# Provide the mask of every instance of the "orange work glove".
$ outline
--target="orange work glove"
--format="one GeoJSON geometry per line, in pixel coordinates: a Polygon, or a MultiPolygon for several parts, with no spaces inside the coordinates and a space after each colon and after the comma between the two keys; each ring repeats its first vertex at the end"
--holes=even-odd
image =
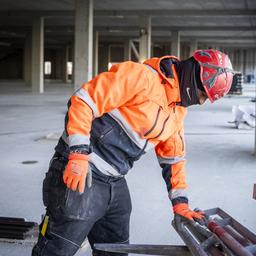
{"type": "Polygon", "coordinates": [[[80,193],[84,193],[85,183],[86,178],[88,171],[88,164],[89,156],[79,153],[70,153],[69,156],[69,160],[66,166],[63,176],[64,183],[68,186],[67,187],[74,191],[78,190],[80,193]]]}
{"type": "Polygon", "coordinates": [[[203,219],[204,217],[203,212],[197,212],[190,209],[188,204],[186,203],[180,203],[173,206],[173,211],[174,213],[182,216],[190,220],[199,219],[203,219]]]}

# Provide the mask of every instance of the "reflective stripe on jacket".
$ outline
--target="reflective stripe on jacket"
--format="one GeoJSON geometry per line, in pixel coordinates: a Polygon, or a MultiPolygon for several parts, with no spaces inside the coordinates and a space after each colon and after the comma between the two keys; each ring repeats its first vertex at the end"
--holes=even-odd
{"type": "Polygon", "coordinates": [[[143,154],[154,147],[160,164],[163,168],[163,173],[169,192],[170,199],[174,202],[178,200],[186,200],[185,193],[186,186],[184,170],[185,160],[185,148],[183,136],[183,120],[186,114],[186,108],[176,105],[180,100],[178,79],[174,64],[172,66],[173,77],[167,79],[160,69],[160,61],[164,58],[169,58],[176,62],[176,58],[172,56],[167,56],[160,58],[153,58],[148,60],[143,64],[136,63],[129,61],[114,65],[109,71],[100,74],[77,90],[72,96],[69,102],[69,107],[66,118],[65,131],[62,138],[68,144],[71,149],[87,146],[91,146],[90,160],[99,170],[108,175],[125,175],[135,162],[143,154]]]}

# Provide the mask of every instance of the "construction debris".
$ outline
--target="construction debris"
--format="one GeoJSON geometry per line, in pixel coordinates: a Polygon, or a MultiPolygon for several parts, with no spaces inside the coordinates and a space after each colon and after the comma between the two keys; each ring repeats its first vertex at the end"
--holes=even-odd
{"type": "Polygon", "coordinates": [[[233,117],[233,121],[229,122],[234,124],[236,128],[241,129],[251,129],[255,127],[255,122],[256,118],[255,105],[251,105],[241,105],[233,106],[232,111],[233,117]]]}

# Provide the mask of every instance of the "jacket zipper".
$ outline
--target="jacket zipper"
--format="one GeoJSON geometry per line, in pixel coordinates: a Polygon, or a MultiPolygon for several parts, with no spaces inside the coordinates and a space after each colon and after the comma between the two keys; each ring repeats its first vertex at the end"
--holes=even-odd
{"type": "MultiPolygon", "coordinates": [[[[155,121],[153,125],[144,135],[145,136],[146,136],[153,131],[156,126],[157,122],[158,121],[161,109],[161,107],[159,106],[157,114],[155,121]]],[[[134,158],[138,160],[144,153],[144,149],[145,150],[148,144],[149,140],[150,139],[146,139],[146,141],[143,147],[139,153],[136,157],[137,158],[134,158]]],[[[162,132],[161,130],[160,134],[162,132]]]]}
{"type": "Polygon", "coordinates": [[[163,132],[165,128],[165,126],[170,116],[168,116],[165,120],[163,124],[163,126],[160,132],[157,136],[150,138],[148,139],[155,139],[159,137],[163,132]]]}
{"type": "MultiPolygon", "coordinates": [[[[143,148],[140,152],[136,158],[139,159],[140,157],[144,152],[144,150],[145,150],[150,139],[155,139],[160,136],[163,132],[165,128],[165,126],[170,116],[168,116],[165,120],[163,124],[163,126],[160,132],[157,136],[147,139],[145,144],[143,148]]],[[[156,120],[158,119],[159,113],[160,111],[158,111],[158,115],[156,120]]],[[[156,127],[155,126],[155,123],[154,126],[152,128],[156,127]]],[[[160,110],[160,108],[158,109],[160,110]]],[[[150,130],[152,130],[151,128],[150,130]]],[[[148,135],[148,132],[147,133],[148,135]]]]}
{"type": "Polygon", "coordinates": [[[146,136],[151,132],[153,131],[153,130],[156,126],[157,122],[159,118],[161,107],[159,106],[158,112],[154,123],[150,130],[149,130],[143,135],[146,136]]]}
{"type": "Polygon", "coordinates": [[[180,133],[181,132],[178,133],[182,143],[182,151],[184,151],[184,143],[183,138],[180,133]]]}

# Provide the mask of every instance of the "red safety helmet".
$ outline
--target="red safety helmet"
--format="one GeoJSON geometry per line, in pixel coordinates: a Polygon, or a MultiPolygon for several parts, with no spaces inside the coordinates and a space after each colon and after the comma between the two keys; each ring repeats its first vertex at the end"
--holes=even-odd
{"type": "Polygon", "coordinates": [[[233,72],[232,65],[228,56],[225,54],[217,50],[210,49],[208,50],[197,50],[193,53],[193,57],[199,62],[200,66],[200,75],[201,81],[207,94],[210,101],[213,102],[227,94],[231,87],[232,82],[233,78],[233,72]]]}

